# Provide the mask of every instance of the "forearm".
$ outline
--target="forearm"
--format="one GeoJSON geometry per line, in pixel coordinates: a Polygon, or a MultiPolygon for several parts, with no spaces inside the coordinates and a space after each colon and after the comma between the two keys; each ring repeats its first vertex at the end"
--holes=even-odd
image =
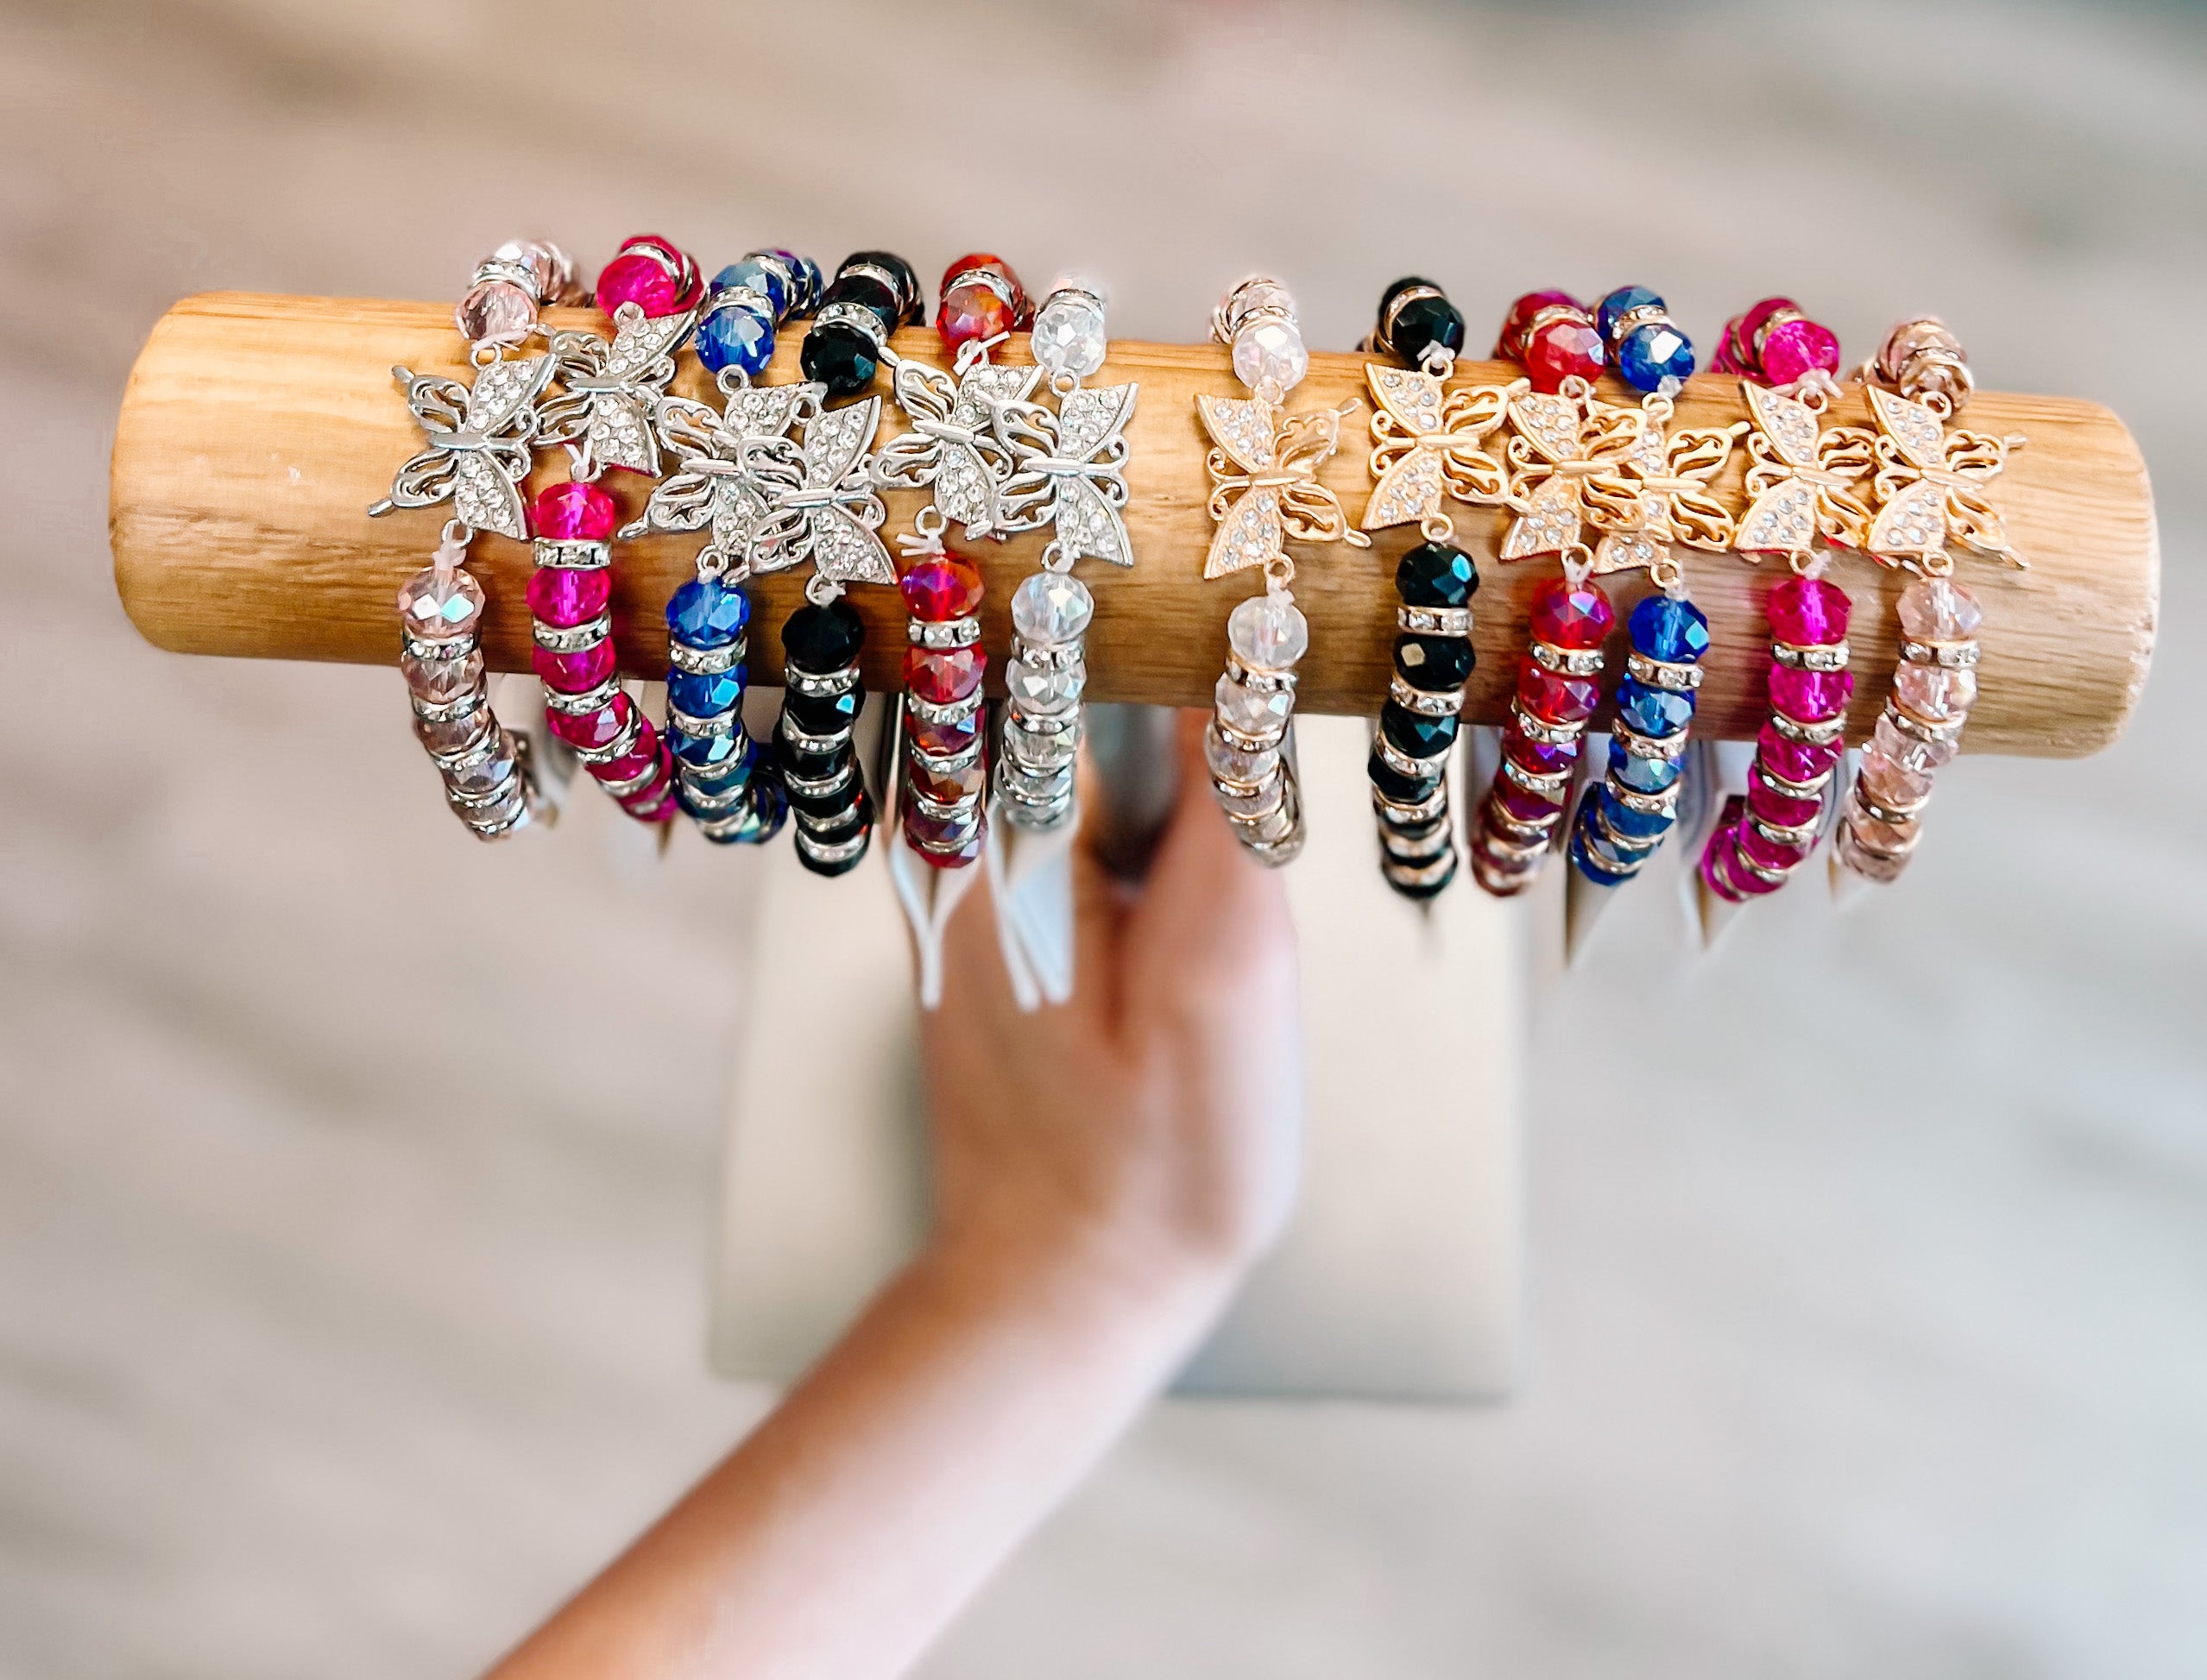
{"type": "Polygon", "coordinates": [[[993,1234],[948,1241],[926,1252],[882,1293],[848,1334],[757,1431],[621,1558],[495,1671],[499,1680],[548,1675],[833,1677],[838,1680],[901,1673],[1025,1535],[1068,1493],[1162,1384],[1217,1312],[1229,1283],[1222,1269],[1154,1262],[1102,1243],[1032,1244],[993,1234]]]}

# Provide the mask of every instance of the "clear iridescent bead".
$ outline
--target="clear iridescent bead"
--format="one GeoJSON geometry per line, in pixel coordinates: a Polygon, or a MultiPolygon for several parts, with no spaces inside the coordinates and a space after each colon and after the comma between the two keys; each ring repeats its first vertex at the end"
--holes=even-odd
{"type": "Polygon", "coordinates": [[[1088,291],[1069,286],[1053,293],[1036,315],[1032,329],[1031,348],[1036,362],[1054,374],[1063,374],[1085,378],[1099,371],[1104,361],[1107,345],[1104,311],[1099,299],[1088,291]]]}
{"type": "Polygon", "coordinates": [[[1020,637],[1039,645],[1058,645],[1075,640],[1084,633],[1093,617],[1094,598],[1085,585],[1070,576],[1044,570],[1030,575],[1015,589],[1012,603],[1012,626],[1020,637]]]}
{"type": "Polygon", "coordinates": [[[1234,608],[1228,620],[1229,643],[1236,657],[1251,670],[1271,672],[1290,671],[1308,649],[1308,629],[1305,616],[1285,597],[1267,593],[1245,600],[1234,608]]]}

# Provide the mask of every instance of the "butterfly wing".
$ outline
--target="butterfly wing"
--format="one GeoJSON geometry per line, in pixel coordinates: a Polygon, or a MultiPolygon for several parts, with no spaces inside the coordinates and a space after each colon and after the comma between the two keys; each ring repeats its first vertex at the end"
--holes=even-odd
{"type": "Polygon", "coordinates": [[[805,425],[804,441],[805,486],[811,488],[824,488],[838,484],[859,468],[880,422],[881,398],[873,394],[857,403],[817,413],[805,425]]]}
{"type": "MultiPolygon", "coordinates": [[[[455,517],[472,527],[527,541],[528,535],[525,510],[514,476],[509,476],[508,468],[516,463],[501,462],[489,450],[471,450],[454,453],[451,489],[455,517]]],[[[520,475],[526,475],[527,462],[525,450],[519,462],[520,475]]]]}
{"type": "Polygon", "coordinates": [[[482,368],[464,399],[465,427],[489,438],[510,432],[526,437],[533,428],[533,407],[552,377],[554,362],[549,356],[494,362],[482,368]]]}
{"type": "Polygon", "coordinates": [[[963,525],[968,538],[974,538],[993,529],[997,523],[995,485],[999,475],[976,448],[944,440],[933,480],[934,501],[946,519],[963,525]]]}
{"type": "Polygon", "coordinates": [[[659,470],[659,453],[646,398],[639,393],[626,389],[595,392],[583,438],[586,461],[595,468],[616,466],[656,478],[659,470]]]}
{"type": "Polygon", "coordinates": [[[837,583],[864,582],[894,586],[898,579],[894,567],[878,534],[844,506],[830,504],[812,511],[810,554],[818,576],[837,583]]]}
{"type": "Polygon", "coordinates": [[[1743,381],[1741,387],[1755,425],[1782,460],[1794,468],[1814,468],[1818,463],[1819,421],[1816,413],[1799,400],[1754,382],[1743,381]]]}
{"type": "Polygon", "coordinates": [[[1200,418],[1214,442],[1242,474],[1265,472],[1274,465],[1280,411],[1262,398],[1236,399],[1200,394],[1195,398],[1200,418]]]}
{"type": "Polygon", "coordinates": [[[1934,469],[1944,464],[1945,428],[1939,416],[1928,407],[1874,384],[1866,387],[1874,416],[1880,431],[1907,461],[1920,470],[1934,469]]]}
{"type": "Polygon", "coordinates": [[[1100,483],[1088,477],[1069,476],[1059,481],[1055,506],[1055,532],[1062,551],[1071,561],[1090,556],[1126,568],[1132,565],[1134,557],[1121,514],[1100,483]]]}
{"type": "Polygon", "coordinates": [[[1509,400],[1508,413],[1513,429],[1542,459],[1552,463],[1580,458],[1581,417],[1577,403],[1559,395],[1527,391],[1521,392],[1509,400]]]}
{"type": "Polygon", "coordinates": [[[672,376],[672,363],[668,362],[665,377],[659,376],[659,364],[672,356],[689,333],[695,321],[695,311],[654,318],[643,316],[640,309],[625,303],[615,313],[615,334],[602,362],[606,377],[664,386],[672,376]]]}
{"type": "Polygon", "coordinates": [[[1268,566],[1283,557],[1283,530],[1279,491],[1269,485],[1245,490],[1224,510],[1207,557],[1204,576],[1208,580],[1253,567],[1268,566]]]}
{"type": "Polygon", "coordinates": [[[1944,493],[1939,485],[1920,478],[1903,484],[1882,506],[1872,522],[1865,544],[1871,554],[1888,561],[1919,562],[1944,550],[1947,530],[1944,493]]]}
{"type": "Polygon", "coordinates": [[[997,407],[1004,403],[1027,400],[1044,371],[1037,365],[1018,366],[984,361],[974,363],[957,383],[949,417],[954,424],[974,431],[989,430],[997,407]]]}
{"type": "Polygon", "coordinates": [[[1760,494],[1740,518],[1733,547],[1740,552],[1749,554],[1801,552],[1813,547],[1817,528],[1817,499],[1813,486],[1788,476],[1760,494]]]}
{"type": "Polygon", "coordinates": [[[1567,550],[1580,539],[1582,507],[1578,479],[1554,476],[1540,481],[1531,491],[1524,509],[1513,520],[1503,541],[1499,557],[1506,562],[1567,550]]]}
{"type": "Polygon", "coordinates": [[[1443,492],[1442,457],[1437,450],[1407,446],[1383,467],[1359,524],[1362,530],[1373,531],[1425,519],[1438,513],[1443,492]]]}

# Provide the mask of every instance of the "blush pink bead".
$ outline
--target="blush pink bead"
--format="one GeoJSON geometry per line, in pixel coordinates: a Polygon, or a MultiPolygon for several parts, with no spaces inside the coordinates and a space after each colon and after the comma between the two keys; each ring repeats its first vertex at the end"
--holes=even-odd
{"type": "Polygon", "coordinates": [[[1943,723],[1964,719],[1977,694],[1975,674],[1967,669],[1939,667],[1902,661],[1895,667],[1895,692],[1901,706],[1915,716],[1927,721],[1943,723]]]}
{"type": "Polygon", "coordinates": [[[533,617],[549,626],[570,628],[590,621],[605,611],[609,600],[611,576],[608,568],[570,568],[545,566],[535,569],[527,588],[527,599],[533,617]]]}
{"type": "Polygon", "coordinates": [[[1863,752],[1858,771],[1859,783],[1878,803],[1890,809],[1904,809],[1914,805],[1931,794],[1933,782],[1928,773],[1911,766],[1873,746],[1863,752]]]}
{"type": "Polygon", "coordinates": [[[1821,722],[1837,717],[1844,711],[1854,689],[1851,671],[1815,671],[1772,664],[1768,684],[1771,705],[1788,717],[1806,723],[1821,722]]]}
{"type": "Polygon", "coordinates": [[[548,487],[535,498],[531,509],[531,529],[539,538],[564,542],[602,542],[609,540],[621,522],[618,506],[607,492],[594,483],[571,481],[548,487]]]}

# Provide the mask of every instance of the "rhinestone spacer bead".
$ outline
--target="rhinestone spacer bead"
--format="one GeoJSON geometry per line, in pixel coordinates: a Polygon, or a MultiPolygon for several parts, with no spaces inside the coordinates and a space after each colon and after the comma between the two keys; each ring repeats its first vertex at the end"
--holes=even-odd
{"type": "Polygon", "coordinates": [[[1979,659],[1979,644],[1974,640],[1924,642],[1904,639],[1900,643],[1900,657],[1911,664],[1939,666],[1949,669],[1969,669],[1977,666],[1979,659]]]}
{"type": "Polygon", "coordinates": [[[905,697],[905,703],[911,714],[922,722],[951,724],[963,721],[979,712],[984,702],[983,692],[977,688],[974,693],[962,699],[946,702],[932,702],[907,692],[905,697]]]}
{"type": "Polygon", "coordinates": [[[1408,633],[1469,637],[1473,630],[1473,610],[1467,607],[1440,607],[1402,605],[1397,607],[1397,623],[1400,629],[1408,633]]]}
{"type": "Polygon", "coordinates": [[[1435,717],[1457,715],[1461,710],[1465,691],[1460,688],[1448,690],[1429,691],[1414,688],[1397,672],[1390,676],[1389,696],[1393,702],[1417,714],[1435,717]]]}
{"type": "Polygon", "coordinates": [[[960,648],[974,645],[981,639],[981,628],[978,618],[969,616],[945,620],[907,620],[906,626],[907,640],[914,645],[933,650],[960,648]]]}
{"type": "Polygon", "coordinates": [[[1560,800],[1567,790],[1574,772],[1572,768],[1552,772],[1535,772],[1527,769],[1504,753],[1500,763],[1501,774],[1507,779],[1529,792],[1546,797],[1560,800]]]}
{"type": "Polygon", "coordinates": [[[1952,744],[1958,742],[1966,721],[1966,715],[1941,722],[1928,721],[1917,717],[1894,701],[1889,700],[1882,712],[1903,733],[1916,739],[1930,743],[1952,744]]]}
{"type": "Polygon", "coordinates": [[[640,736],[643,722],[640,713],[634,714],[615,739],[602,746],[594,747],[570,745],[570,750],[577,759],[586,764],[610,763],[634,752],[640,736]]]}
{"type": "Polygon", "coordinates": [[[602,569],[611,564],[610,544],[601,541],[572,541],[537,538],[533,543],[533,560],[536,566],[574,569],[602,569]]]}
{"type": "Polygon", "coordinates": [[[1518,698],[1513,697],[1511,707],[1511,723],[1528,739],[1540,745],[1567,745],[1577,740],[1583,732],[1583,722],[1553,724],[1541,719],[1526,710],[1518,698]]]}
{"type": "Polygon", "coordinates": [[[579,715],[598,710],[611,704],[621,690],[618,676],[586,692],[571,694],[546,688],[544,693],[545,702],[549,709],[564,714],[579,715]]]}
{"type": "Polygon", "coordinates": [[[1646,793],[1626,786],[1612,773],[1605,779],[1605,785],[1610,795],[1628,809],[1645,815],[1667,815],[1675,811],[1683,785],[1682,779],[1657,793],[1646,793]]]}
{"type": "Polygon", "coordinates": [[[697,716],[684,712],[670,705],[667,718],[670,726],[685,735],[699,738],[718,737],[733,733],[741,729],[740,714],[733,709],[708,716],[697,716]]]}
{"type": "Polygon", "coordinates": [[[1775,639],[1771,645],[1772,657],[1777,664],[1792,668],[1817,671],[1834,671],[1847,669],[1851,662],[1851,650],[1846,643],[1800,647],[1775,639]]]}
{"type": "Polygon", "coordinates": [[[533,620],[533,638],[537,645],[555,652],[579,651],[592,646],[609,636],[611,629],[610,613],[602,613],[596,617],[577,626],[557,626],[538,620],[533,620]]]}
{"type": "Polygon", "coordinates": [[[1830,745],[1842,739],[1844,726],[1844,716],[1817,722],[1804,722],[1774,709],[1769,714],[1770,722],[1779,733],[1790,739],[1812,745],[1830,745]]]}
{"type": "Polygon", "coordinates": [[[846,693],[859,684],[860,669],[854,664],[830,673],[811,673],[790,665],[785,668],[786,686],[791,692],[811,697],[830,697],[846,693]]]}
{"type": "Polygon", "coordinates": [[[1601,648],[1580,650],[1565,649],[1535,639],[1529,644],[1529,651],[1534,660],[1546,668],[1569,676],[1583,676],[1600,675],[1605,669],[1605,657],[1601,648]]]}
{"type": "Polygon", "coordinates": [[[1696,663],[1677,663],[1657,660],[1635,651],[1629,655],[1627,663],[1630,674],[1649,687],[1675,692],[1691,692],[1702,688],[1706,674],[1703,667],[1696,663]]]}
{"type": "Polygon", "coordinates": [[[678,670],[692,675],[718,675],[735,669],[742,664],[746,656],[747,638],[738,637],[735,641],[724,647],[709,649],[697,648],[679,641],[669,641],[669,663],[678,670]]]}

